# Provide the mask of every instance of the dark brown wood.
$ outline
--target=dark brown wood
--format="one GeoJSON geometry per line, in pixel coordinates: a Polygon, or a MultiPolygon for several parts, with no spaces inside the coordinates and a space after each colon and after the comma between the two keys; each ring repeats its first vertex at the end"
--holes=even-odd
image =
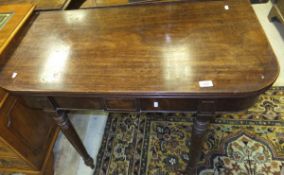
{"type": "Polygon", "coordinates": [[[197,114],[197,116],[195,120],[194,120],[191,138],[190,155],[190,159],[185,172],[187,173],[185,174],[191,175],[196,174],[196,165],[198,162],[200,158],[202,149],[202,146],[206,137],[206,135],[210,122],[208,118],[212,116],[209,116],[201,114],[197,114]],[[206,119],[203,118],[206,117],[206,119]]]}
{"type": "Polygon", "coordinates": [[[206,138],[207,131],[210,123],[211,122],[209,121],[214,119],[214,115],[216,111],[216,106],[215,101],[209,100],[203,100],[199,102],[199,103],[197,111],[197,114],[194,120],[193,125],[191,138],[190,157],[189,163],[186,170],[188,174],[196,174],[196,165],[200,159],[202,148],[204,141],[206,138]]]}
{"type": "Polygon", "coordinates": [[[214,113],[238,110],[244,109],[253,104],[257,96],[269,88],[278,76],[279,68],[274,54],[254,13],[248,1],[244,0],[233,0],[225,3],[221,1],[205,2],[181,2],[105,8],[90,10],[85,10],[58,12],[41,12],[27,32],[21,36],[22,40],[19,45],[10,56],[0,73],[0,87],[4,88],[9,92],[17,95],[24,99],[26,105],[35,108],[50,108],[48,97],[53,100],[58,114],[55,119],[65,135],[85,160],[88,165],[92,165],[91,159],[68,118],[65,109],[69,108],[80,109],[96,107],[111,110],[115,109],[126,111],[133,109],[144,112],[151,111],[157,112],[194,110],[198,113],[194,124],[192,138],[192,157],[188,167],[192,169],[199,157],[201,144],[207,129],[208,121],[214,113]],[[199,82],[207,79],[213,82],[213,87],[200,87],[199,82]],[[161,106],[157,109],[152,106],[157,100],[161,106]],[[16,77],[10,77],[14,73],[18,73],[16,77]],[[228,5],[228,11],[223,5],[228,5]]]}
{"type": "Polygon", "coordinates": [[[208,97],[213,96],[226,97],[246,95],[259,92],[273,83],[278,74],[278,65],[274,54],[254,13],[249,3],[245,0],[237,1],[228,1],[229,10],[224,10],[224,1],[203,2],[197,3],[183,2],[141,5],[115,8],[104,8],[92,10],[65,11],[55,12],[43,12],[38,16],[21,42],[0,73],[0,86],[12,92],[27,93],[71,94],[90,95],[98,94],[137,95],[148,95],[203,96],[208,97]],[[215,86],[210,88],[200,88],[198,82],[203,80],[211,80],[215,86]],[[17,72],[18,76],[11,79],[12,72],[17,72]]]}
{"type": "Polygon", "coordinates": [[[128,98],[106,98],[105,101],[105,109],[108,111],[137,111],[137,109],[139,109],[137,104],[137,100],[134,98],[126,99],[128,98]]]}
{"type": "MultiPolygon", "coordinates": [[[[196,111],[198,107],[199,102],[205,99],[201,98],[192,98],[188,97],[182,98],[173,97],[173,98],[165,96],[158,98],[145,98],[138,96],[136,98],[122,97],[118,98],[112,97],[108,97],[106,98],[102,96],[86,97],[81,97],[75,96],[71,97],[61,96],[55,96],[54,99],[58,105],[58,109],[65,110],[105,110],[113,112],[118,111],[130,111],[153,112],[182,112],[189,112],[196,111]],[[157,107],[154,106],[154,103],[157,103],[157,107]]],[[[216,107],[216,111],[223,112],[233,112],[243,110],[249,107],[256,101],[258,96],[255,95],[253,96],[234,98],[226,98],[218,99],[218,97],[211,99],[214,99],[216,107]]],[[[33,108],[39,109],[43,109],[47,111],[54,111],[54,110],[47,97],[43,96],[22,96],[26,106],[33,108]]]]}
{"type": "MultiPolygon", "coordinates": [[[[137,107],[143,112],[157,112],[161,111],[170,112],[176,112],[185,111],[183,112],[197,111],[199,103],[205,99],[199,98],[201,99],[195,98],[167,98],[163,97],[165,98],[144,98],[140,99],[140,107],[137,107]],[[156,108],[154,105],[155,102],[158,106],[156,108]]],[[[216,111],[223,112],[233,112],[242,110],[246,109],[252,105],[256,100],[258,96],[251,96],[253,97],[237,98],[226,98],[222,99],[214,98],[213,101],[215,102],[216,110],[216,111]]]]}
{"type": "MultiPolygon", "coordinates": [[[[84,109],[94,109],[92,110],[100,109],[104,109],[104,107],[103,100],[100,98],[93,98],[85,97],[87,98],[77,97],[55,97],[54,99],[57,103],[61,110],[62,109],[66,109],[70,110],[79,109],[83,110],[84,109]]],[[[48,105],[47,101],[46,104],[48,105]]],[[[48,106],[45,107],[48,108],[48,106]]]]}
{"type": "MultiPolygon", "coordinates": [[[[140,4],[157,3],[172,2],[185,1],[190,2],[188,1],[194,2],[197,0],[80,0],[74,1],[76,0],[72,1],[71,1],[68,6],[67,9],[75,9],[82,8],[80,9],[91,8],[105,7],[116,6],[135,5],[140,4]]],[[[204,1],[209,1],[207,0],[199,0],[199,2],[204,1]]]]}
{"type": "Polygon", "coordinates": [[[0,145],[0,162],[1,160],[0,172],[16,172],[36,174],[46,174],[43,172],[52,172],[52,166],[47,164],[53,161],[52,154],[53,154],[52,150],[58,131],[55,124],[51,118],[52,114],[41,111],[28,108],[23,104],[21,98],[11,95],[9,95],[0,109],[0,142],[3,142],[0,145]]]}
{"type": "Polygon", "coordinates": [[[77,151],[82,157],[86,165],[92,168],[94,168],[94,162],[93,160],[87,152],[82,142],[72,124],[69,119],[66,111],[62,110],[58,110],[58,105],[55,100],[51,97],[49,97],[49,99],[54,108],[55,108],[57,115],[54,115],[53,118],[56,123],[61,129],[61,130],[65,136],[74,147],[77,151]]]}
{"type": "Polygon", "coordinates": [[[70,2],[67,7],[68,10],[73,9],[78,9],[84,4],[86,0],[74,0],[70,2]]]}
{"type": "MultiPolygon", "coordinates": [[[[0,174],[5,173],[20,173],[38,175],[50,175],[53,171],[53,154],[52,150],[57,136],[58,130],[55,124],[50,117],[51,114],[46,113],[41,110],[32,109],[26,106],[20,96],[16,96],[0,88],[0,174]]],[[[12,48],[17,46],[16,38],[25,22],[26,25],[34,8],[34,5],[30,4],[15,4],[11,5],[0,5],[0,14],[12,14],[4,26],[1,27],[0,32],[0,62],[2,67],[8,59],[7,50],[12,50],[12,48]]]]}
{"type": "Polygon", "coordinates": [[[77,133],[69,119],[66,112],[64,111],[59,110],[58,112],[57,110],[57,116],[56,114],[53,118],[57,124],[61,129],[61,130],[65,136],[74,147],[77,151],[82,157],[86,165],[92,168],[94,168],[94,162],[93,160],[87,152],[84,146],[77,133]]]}

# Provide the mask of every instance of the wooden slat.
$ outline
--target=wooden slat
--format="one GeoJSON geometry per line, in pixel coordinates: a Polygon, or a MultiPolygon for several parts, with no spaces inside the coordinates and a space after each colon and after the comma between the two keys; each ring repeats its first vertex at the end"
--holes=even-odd
{"type": "Polygon", "coordinates": [[[5,91],[2,89],[0,89],[0,109],[1,109],[9,94],[9,93],[5,91]]]}
{"type": "Polygon", "coordinates": [[[18,155],[14,152],[12,151],[11,147],[7,145],[4,141],[2,141],[1,137],[0,139],[0,158],[3,157],[1,158],[9,157],[18,158],[18,155]]]}

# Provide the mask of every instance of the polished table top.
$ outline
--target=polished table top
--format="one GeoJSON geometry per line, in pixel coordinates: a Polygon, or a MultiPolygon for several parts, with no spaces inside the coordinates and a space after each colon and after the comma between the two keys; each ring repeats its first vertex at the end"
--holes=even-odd
{"type": "Polygon", "coordinates": [[[248,1],[244,0],[231,0],[233,1],[195,2],[197,3],[183,2],[140,5],[135,6],[115,7],[73,11],[41,12],[24,35],[21,42],[2,69],[0,75],[0,86],[12,92],[30,93],[73,94],[111,94],[144,95],[173,95],[178,96],[187,95],[228,96],[241,95],[257,92],[270,86],[276,80],[279,70],[278,63],[262,29],[248,1]],[[200,87],[199,81],[212,80],[213,87],[200,87]]]}
{"type": "Polygon", "coordinates": [[[92,9],[74,11],[42,12],[27,24],[22,33],[18,47],[12,45],[11,54],[7,54],[7,62],[2,67],[0,74],[0,85],[26,105],[38,110],[52,107],[56,114],[51,115],[66,137],[82,157],[86,165],[94,167],[93,160],[88,153],[68,117],[68,110],[103,109],[108,111],[143,112],[196,111],[190,141],[190,158],[184,174],[195,174],[196,163],[200,158],[202,145],[207,132],[209,124],[217,112],[241,110],[253,104],[258,95],[272,85],[277,77],[279,70],[278,63],[248,0],[231,0],[231,1],[185,2],[178,2],[92,9]]]}
{"type": "MultiPolygon", "coordinates": [[[[15,4],[11,5],[0,5],[0,65],[4,63],[10,58],[7,58],[6,53],[4,53],[8,50],[6,48],[13,45],[15,41],[13,40],[16,36],[17,33],[27,20],[32,13],[34,9],[34,5],[30,4],[15,4]]],[[[4,90],[0,88],[0,109],[1,109],[8,95],[4,90]]]]}

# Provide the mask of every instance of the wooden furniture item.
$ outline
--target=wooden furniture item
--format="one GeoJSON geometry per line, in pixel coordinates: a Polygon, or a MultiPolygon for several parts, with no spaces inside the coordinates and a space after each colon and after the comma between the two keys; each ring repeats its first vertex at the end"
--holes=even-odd
{"type": "Polygon", "coordinates": [[[0,63],[4,64],[3,63],[8,59],[3,55],[7,52],[4,52],[7,47],[14,44],[13,39],[17,38],[15,36],[21,28],[23,25],[31,15],[34,9],[34,5],[30,4],[16,4],[12,5],[1,5],[0,8],[0,55],[1,55],[0,59],[0,63]]]}
{"type": "Polygon", "coordinates": [[[276,0],[275,4],[273,4],[273,6],[268,16],[268,17],[270,20],[271,21],[276,18],[278,20],[283,24],[284,24],[284,0],[276,0]]]}
{"type": "Polygon", "coordinates": [[[32,3],[36,5],[36,10],[61,10],[65,9],[71,0],[0,0],[0,6],[4,5],[15,4],[32,3]]]}
{"type": "MultiPolygon", "coordinates": [[[[46,113],[41,110],[38,110],[27,107],[19,96],[15,96],[0,88],[0,174],[3,173],[19,172],[27,174],[42,174],[49,175],[53,174],[53,154],[52,150],[57,134],[58,130],[51,118],[53,114],[51,113],[46,113]]],[[[0,6],[0,13],[3,17],[1,22],[0,33],[0,52],[2,65],[7,59],[7,46],[14,47],[17,42],[16,36],[21,28],[30,16],[34,8],[34,6],[30,4],[25,4],[17,5],[10,5],[0,6]]]]}
{"type": "MultiPolygon", "coordinates": [[[[187,1],[197,1],[195,0],[73,0],[68,4],[67,9],[77,9],[82,8],[80,9],[89,8],[105,7],[114,6],[133,5],[151,3],[161,3],[168,2],[187,1]]],[[[267,0],[250,0],[250,1],[252,4],[257,3],[266,3],[269,1],[267,0]]],[[[204,1],[209,1],[207,0],[198,0],[199,2],[204,1]]],[[[219,1],[217,0],[209,0],[212,1],[219,1]]]]}
{"type": "Polygon", "coordinates": [[[279,68],[275,56],[251,7],[247,0],[233,0],[228,2],[219,1],[197,2],[181,2],[105,8],[86,10],[51,12],[42,12],[19,38],[21,39],[19,46],[9,53],[9,59],[0,72],[0,87],[21,98],[27,106],[48,111],[54,110],[58,113],[54,118],[61,130],[84,159],[86,164],[93,168],[92,158],[88,154],[68,118],[66,111],[71,110],[96,109],[103,109],[109,111],[140,112],[197,111],[192,134],[191,156],[187,172],[193,171],[200,154],[201,144],[206,133],[209,122],[217,112],[227,112],[245,109],[254,103],[255,99],[272,85],[278,76],[279,68]]]}
{"type": "Polygon", "coordinates": [[[40,110],[32,109],[24,105],[21,98],[11,95],[0,89],[0,93],[6,94],[1,98],[0,117],[0,173],[7,172],[18,172],[27,174],[42,175],[52,175],[54,170],[53,167],[54,162],[53,151],[53,146],[57,137],[58,130],[55,124],[52,120],[52,113],[46,113],[40,110]]]}
{"type": "MultiPolygon", "coordinates": [[[[189,1],[193,2],[196,0],[73,0],[68,4],[67,9],[80,9],[93,8],[117,6],[134,5],[142,4],[155,3],[173,2],[184,1],[189,1]]],[[[201,1],[209,1],[207,0],[198,0],[201,1]]],[[[212,1],[219,1],[217,0],[209,0],[212,1]]]]}
{"type": "Polygon", "coordinates": [[[89,8],[104,7],[115,6],[132,5],[134,5],[146,3],[160,3],[170,1],[180,1],[178,0],[74,0],[70,2],[67,8],[68,9],[77,9],[82,8],[80,9],[89,8]]]}

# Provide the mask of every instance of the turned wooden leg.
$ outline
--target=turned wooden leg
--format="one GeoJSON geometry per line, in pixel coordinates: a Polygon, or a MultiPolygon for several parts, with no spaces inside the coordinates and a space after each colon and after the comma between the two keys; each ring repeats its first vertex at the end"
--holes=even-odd
{"type": "Polygon", "coordinates": [[[192,175],[196,174],[196,165],[200,158],[202,150],[202,146],[205,140],[208,129],[210,122],[214,117],[215,109],[215,105],[214,101],[202,101],[199,105],[197,114],[193,124],[192,131],[191,139],[190,152],[190,159],[188,165],[186,169],[186,174],[192,175]]]}
{"type": "Polygon", "coordinates": [[[67,7],[68,10],[74,9],[78,9],[83,5],[86,0],[71,0],[71,1],[67,7]]]}
{"type": "Polygon", "coordinates": [[[272,21],[276,18],[277,18],[278,15],[275,7],[272,7],[268,16],[268,18],[271,22],[272,21]]]}
{"type": "Polygon", "coordinates": [[[51,102],[56,110],[57,115],[54,115],[53,119],[54,119],[56,123],[60,128],[64,135],[76,150],[81,156],[83,159],[85,164],[90,167],[93,168],[94,168],[94,162],[86,150],[82,142],[72,124],[69,119],[67,114],[66,111],[62,110],[57,110],[58,106],[55,101],[52,97],[49,97],[50,102],[51,102]]]}
{"type": "Polygon", "coordinates": [[[190,159],[188,164],[187,171],[189,174],[193,174],[196,168],[196,164],[199,160],[201,155],[202,147],[203,141],[204,143],[205,138],[208,128],[210,122],[208,121],[210,120],[204,120],[200,119],[200,116],[197,116],[195,120],[194,120],[191,138],[190,155],[190,159]]]}

